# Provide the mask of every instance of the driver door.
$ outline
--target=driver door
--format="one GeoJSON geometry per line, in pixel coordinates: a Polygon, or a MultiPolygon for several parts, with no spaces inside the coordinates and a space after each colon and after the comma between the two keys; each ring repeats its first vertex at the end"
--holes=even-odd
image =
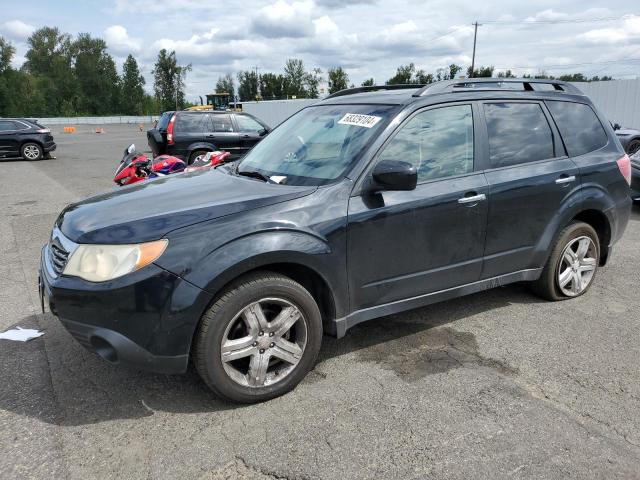
{"type": "Polygon", "coordinates": [[[474,119],[478,115],[473,104],[456,104],[447,106],[421,110],[408,119],[385,144],[372,165],[382,160],[398,160],[412,163],[418,171],[418,185],[413,191],[388,191],[364,194],[350,198],[348,212],[347,259],[352,311],[359,310],[406,299],[478,281],[481,273],[486,230],[488,185],[483,173],[474,171],[476,152],[480,151],[474,138],[474,119]]]}

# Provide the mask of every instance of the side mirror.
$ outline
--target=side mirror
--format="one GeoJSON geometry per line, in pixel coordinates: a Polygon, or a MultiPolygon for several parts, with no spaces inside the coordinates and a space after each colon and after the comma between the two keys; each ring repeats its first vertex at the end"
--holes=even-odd
{"type": "Polygon", "coordinates": [[[408,162],[391,160],[383,160],[376,165],[372,174],[373,182],[372,191],[409,191],[415,189],[417,184],[417,171],[415,167],[408,162]]]}
{"type": "Polygon", "coordinates": [[[262,130],[258,132],[260,137],[267,135],[269,133],[269,129],[267,128],[266,128],[262,129],[262,130]]]}
{"type": "Polygon", "coordinates": [[[125,151],[125,154],[130,154],[134,152],[135,150],[135,144],[131,144],[125,151]]]}
{"type": "Polygon", "coordinates": [[[616,130],[620,130],[621,128],[620,124],[616,123],[613,126],[614,131],[616,130]]]}

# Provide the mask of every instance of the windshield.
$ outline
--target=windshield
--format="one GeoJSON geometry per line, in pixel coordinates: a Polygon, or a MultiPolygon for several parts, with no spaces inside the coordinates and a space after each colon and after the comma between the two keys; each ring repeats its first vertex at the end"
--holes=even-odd
{"type": "Polygon", "coordinates": [[[386,105],[320,105],[304,109],[284,122],[251,150],[240,162],[237,168],[239,174],[252,173],[256,176],[267,178],[276,183],[291,185],[321,185],[329,183],[343,176],[355,163],[366,145],[384,126],[392,115],[394,107],[386,105]]]}

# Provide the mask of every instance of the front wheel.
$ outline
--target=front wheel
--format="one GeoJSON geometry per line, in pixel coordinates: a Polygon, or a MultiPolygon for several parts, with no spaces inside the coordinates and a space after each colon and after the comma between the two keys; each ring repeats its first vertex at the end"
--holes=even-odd
{"type": "Polygon", "coordinates": [[[30,161],[40,160],[43,156],[43,150],[41,146],[36,143],[30,142],[23,144],[20,150],[21,157],[26,160],[32,160],[30,161]]]}
{"type": "Polygon", "coordinates": [[[595,230],[589,225],[583,222],[574,222],[562,231],[555,245],[539,279],[533,283],[533,290],[543,298],[554,301],[568,299],[582,295],[591,287],[597,271],[600,259],[600,245],[599,238],[595,230]]]}
{"type": "Polygon", "coordinates": [[[304,287],[286,276],[268,272],[261,272],[243,277],[228,288],[215,302],[203,316],[195,340],[193,357],[196,368],[205,383],[219,396],[236,402],[249,403],[264,401],[281,395],[293,389],[314,366],[322,339],[322,323],[319,309],[314,299],[304,287]]]}

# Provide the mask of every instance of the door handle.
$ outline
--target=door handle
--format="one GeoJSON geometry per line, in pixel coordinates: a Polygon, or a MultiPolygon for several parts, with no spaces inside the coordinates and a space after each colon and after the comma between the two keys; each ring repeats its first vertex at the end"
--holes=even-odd
{"type": "Polygon", "coordinates": [[[242,138],[250,138],[250,135],[249,134],[246,134],[242,135],[242,138]]]}
{"type": "Polygon", "coordinates": [[[560,185],[565,184],[567,184],[575,181],[576,179],[576,177],[572,175],[573,176],[564,176],[559,178],[555,180],[555,183],[560,185]]]}
{"type": "Polygon", "coordinates": [[[458,198],[458,203],[462,204],[475,203],[486,200],[486,195],[484,194],[477,194],[479,195],[470,196],[466,197],[466,196],[459,199],[458,198]]]}

